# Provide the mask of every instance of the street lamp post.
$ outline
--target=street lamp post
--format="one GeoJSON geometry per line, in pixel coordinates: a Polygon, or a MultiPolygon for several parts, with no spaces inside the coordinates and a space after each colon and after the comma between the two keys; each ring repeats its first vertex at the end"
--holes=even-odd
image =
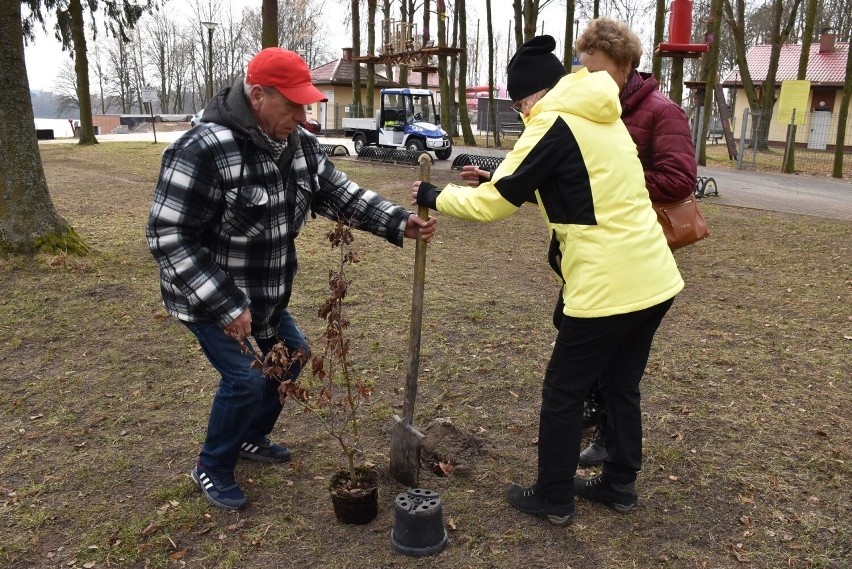
{"type": "Polygon", "coordinates": [[[207,76],[208,74],[207,83],[207,101],[211,100],[213,96],[213,33],[218,24],[217,22],[207,21],[203,21],[202,24],[208,31],[208,65],[207,76]]]}

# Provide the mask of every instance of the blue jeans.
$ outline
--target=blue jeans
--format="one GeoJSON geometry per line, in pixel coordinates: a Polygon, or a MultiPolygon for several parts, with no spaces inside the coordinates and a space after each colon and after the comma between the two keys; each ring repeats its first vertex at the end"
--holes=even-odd
{"type": "MultiPolygon", "coordinates": [[[[250,367],[254,357],[251,353],[243,355],[238,342],[226,335],[221,327],[214,323],[183,322],[196,337],[206,357],[221,376],[220,384],[214,398],[209,418],[206,438],[200,456],[201,463],[208,469],[232,472],[238,460],[240,447],[243,442],[261,443],[272,431],[282,408],[277,390],[278,382],[263,377],[260,370],[250,367]]],[[[307,353],[309,348],[307,341],[288,311],[283,310],[276,338],[256,339],[263,357],[280,338],[291,353],[300,347],[307,353]]],[[[293,379],[297,378],[302,366],[295,365],[293,369],[293,379]]]]}

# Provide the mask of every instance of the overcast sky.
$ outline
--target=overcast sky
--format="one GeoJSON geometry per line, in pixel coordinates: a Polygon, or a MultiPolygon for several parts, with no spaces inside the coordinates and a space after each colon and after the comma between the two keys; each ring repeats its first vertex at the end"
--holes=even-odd
{"type": "MultiPolygon", "coordinates": [[[[32,90],[51,90],[60,69],[69,59],[69,53],[62,51],[59,42],[54,38],[53,22],[50,21],[46,33],[38,29],[35,42],[27,46],[25,50],[29,82],[32,90]]],[[[564,0],[556,0],[553,4],[543,9],[540,18],[539,31],[543,22],[545,32],[554,36],[557,40],[556,54],[561,57],[562,48],[561,39],[564,33],[565,4],[564,0]]],[[[512,18],[511,0],[492,0],[492,13],[495,29],[505,38],[508,32],[512,18]]],[[[481,18],[480,31],[484,39],[486,13],[484,0],[467,0],[468,8],[468,25],[472,35],[475,31],[477,18],[481,18]]],[[[341,34],[331,36],[330,47],[340,54],[340,49],[351,44],[349,28],[328,24],[328,30],[341,29],[341,34]]],[[[188,3],[183,0],[169,0],[165,8],[181,12],[188,3]]],[[[332,9],[326,13],[335,13],[332,9]]]]}

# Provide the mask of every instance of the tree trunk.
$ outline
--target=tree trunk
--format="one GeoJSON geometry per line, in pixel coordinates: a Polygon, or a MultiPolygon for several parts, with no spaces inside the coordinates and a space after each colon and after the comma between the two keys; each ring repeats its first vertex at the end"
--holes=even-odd
{"type": "MultiPolygon", "coordinates": [[[[457,90],[458,80],[458,55],[450,56],[448,72],[448,88],[449,96],[448,100],[451,101],[450,123],[444,126],[454,143],[459,134],[458,121],[460,110],[458,102],[457,90]]],[[[451,48],[458,49],[458,20],[457,13],[454,12],[451,48]]],[[[444,2],[444,0],[439,1],[444,2]]]]}
{"type": "MultiPolygon", "coordinates": [[[[704,102],[703,100],[704,114],[702,128],[702,135],[697,142],[700,146],[700,150],[698,163],[706,167],[706,136],[714,110],[715,88],[717,78],[721,36],[722,0],[712,0],[710,6],[710,13],[706,37],[711,40],[709,50],[701,60],[700,80],[705,82],[704,102]]],[[[720,104],[726,104],[723,100],[720,104]]]]}
{"type": "Polygon", "coordinates": [[[523,42],[516,44],[516,47],[520,47],[521,43],[528,41],[536,36],[538,23],[539,10],[540,0],[524,0],[523,13],[523,42]]]}
{"type": "Polygon", "coordinates": [[[467,86],[467,65],[468,61],[466,7],[466,0],[457,0],[456,5],[456,16],[459,23],[459,46],[462,51],[459,61],[459,82],[458,95],[461,125],[464,144],[470,146],[476,146],[476,141],[471,128],[466,96],[467,86]]]}
{"type": "Polygon", "coordinates": [[[0,37],[4,38],[4,49],[0,50],[0,109],[0,250],[29,254],[39,251],[84,254],[88,248],[64,219],[58,215],[51,200],[40,156],[34,125],[34,118],[24,55],[21,4],[19,0],[0,0],[0,37]]]}
{"type": "MultiPolygon", "coordinates": [[[[802,45],[797,75],[797,80],[804,80],[806,79],[810,48],[812,43],[814,26],[817,10],[819,4],[818,0],[808,0],[808,5],[805,24],[802,39],[802,45]]],[[[792,140],[784,167],[784,173],[795,173],[795,156],[797,129],[797,124],[792,124],[790,134],[792,140]]],[[[806,112],[806,109],[796,109],[796,117],[806,112]]]]}
{"type": "MultiPolygon", "coordinates": [[[[368,61],[367,66],[366,93],[366,115],[370,117],[374,116],[375,82],[375,64],[368,61]]],[[[368,37],[367,56],[371,57],[375,56],[375,21],[377,9],[377,0],[367,0],[368,14],[368,28],[367,26],[368,37]]]]}
{"type": "MultiPolygon", "coordinates": [[[[449,92],[448,67],[448,57],[445,55],[438,55],[438,73],[441,104],[440,118],[443,128],[452,137],[455,132],[451,129],[452,103],[452,99],[449,92]]],[[[447,47],[446,36],[446,7],[445,0],[437,0],[436,6],[437,10],[437,45],[440,47],[447,47]]]]}
{"type": "Polygon", "coordinates": [[[843,165],[845,141],[845,134],[852,93],[852,45],[847,45],[847,57],[844,88],[839,111],[837,132],[835,144],[835,154],[832,175],[835,178],[843,178],[843,165]]]}
{"type": "Polygon", "coordinates": [[[574,21],[575,19],[575,0],[566,0],[565,38],[564,42],[563,65],[570,74],[573,60],[573,45],[576,38],[574,37],[575,29],[574,21]]]}
{"type": "MultiPolygon", "coordinates": [[[[413,24],[414,12],[414,0],[401,0],[401,13],[400,20],[408,24],[413,24]]],[[[401,63],[399,69],[399,78],[398,82],[404,87],[409,86],[408,79],[408,65],[401,63]]]]}
{"type": "Polygon", "coordinates": [[[523,15],[522,0],[513,0],[514,26],[514,30],[516,46],[520,46],[524,42],[523,23],[523,15]]]}
{"type": "Polygon", "coordinates": [[[92,111],[89,81],[87,49],[81,0],[70,0],[68,8],[71,21],[71,31],[75,63],[75,69],[77,80],[77,88],[80,116],[80,132],[78,144],[85,145],[97,144],[98,142],[95,136],[92,121],[92,111]]]}
{"type": "MultiPolygon", "coordinates": [[[[663,41],[665,25],[666,9],[665,0],[656,0],[655,24],[654,31],[653,49],[655,50],[663,41]]],[[[652,57],[653,61],[652,72],[659,84],[662,85],[662,59],[658,54],[654,53],[652,57]]]]}
{"type": "MultiPolygon", "coordinates": [[[[383,0],[383,12],[385,20],[384,25],[384,36],[389,43],[393,31],[390,24],[392,17],[391,0],[383,0]]],[[[394,72],[392,64],[385,64],[385,73],[386,77],[390,82],[394,81],[394,72]]],[[[384,48],[387,46],[381,46],[384,48]]]]}
{"type": "Polygon", "coordinates": [[[724,7],[726,14],[726,21],[730,30],[734,42],[736,58],[740,79],[749,104],[749,108],[753,111],[759,110],[760,101],[753,83],[748,66],[746,57],[745,34],[746,26],[745,13],[745,9],[743,0],[737,0],[737,12],[734,16],[733,8],[731,4],[731,0],[724,0],[724,7]]]}
{"type": "Polygon", "coordinates": [[[767,77],[763,85],[763,96],[761,108],[761,120],[760,131],[757,136],[758,149],[768,149],[768,135],[775,103],[775,85],[781,49],[793,27],[800,0],[793,1],[787,23],[782,30],[781,23],[783,15],[784,4],[783,0],[774,0],[774,5],[772,37],[772,44],[768,69],[767,77]]]}
{"type": "MultiPolygon", "coordinates": [[[[423,0],[423,11],[422,34],[422,46],[425,47],[428,43],[431,37],[429,25],[431,12],[430,0],[423,0]]],[[[421,73],[421,83],[420,87],[424,89],[428,88],[428,72],[424,70],[421,73]]],[[[421,65],[422,69],[428,66],[428,57],[423,54],[421,65]]]]}
{"type": "Polygon", "coordinates": [[[492,17],[491,0],[486,0],[486,5],[488,49],[488,63],[489,109],[490,117],[489,126],[493,129],[495,145],[497,148],[501,148],[499,130],[497,127],[497,112],[494,100],[494,47],[492,17]]]}
{"type": "Polygon", "coordinates": [[[278,46],[279,33],[278,24],[278,5],[277,0],[262,0],[262,26],[261,39],[263,48],[274,47],[278,46]]]}
{"type": "Polygon", "coordinates": [[[353,76],[352,83],[354,116],[362,117],[361,85],[360,64],[357,60],[360,56],[360,21],[359,0],[351,0],[351,5],[352,45],[352,60],[353,76]]]}

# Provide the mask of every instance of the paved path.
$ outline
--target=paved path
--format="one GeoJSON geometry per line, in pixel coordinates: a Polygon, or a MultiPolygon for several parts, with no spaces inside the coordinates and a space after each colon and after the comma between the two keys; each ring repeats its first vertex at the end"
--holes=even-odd
{"type": "Polygon", "coordinates": [[[852,221],[852,183],[847,180],[839,180],[834,178],[741,171],[729,169],[699,167],[699,175],[713,177],[717,185],[719,196],[712,196],[705,198],[708,202],[740,207],[763,209],[771,211],[800,214],[852,221]]]}
{"type": "MultiPolygon", "coordinates": [[[[699,167],[699,175],[713,177],[717,184],[719,195],[704,198],[708,203],[822,217],[826,218],[852,221],[852,182],[833,178],[766,173],[719,168],[709,168],[699,167]]],[[[489,148],[456,146],[449,160],[435,162],[435,169],[449,169],[455,156],[462,153],[496,156],[504,156],[508,150],[489,148]]],[[[99,135],[98,140],[102,142],[117,141],[154,141],[151,132],[121,135],[99,135]]],[[[351,139],[320,136],[319,141],[324,144],[343,144],[354,155],[354,148],[351,139]]],[[[183,131],[157,132],[157,142],[170,142],[181,135],[183,131]]],[[[76,139],[62,139],[55,141],[41,141],[47,144],[55,142],[76,142],[76,139]]]]}
{"type": "MultiPolygon", "coordinates": [[[[852,221],[852,181],[825,177],[779,174],[720,168],[711,168],[699,167],[699,176],[714,177],[720,195],[703,198],[709,203],[739,207],[762,209],[772,211],[816,216],[826,218],[852,221]]],[[[454,147],[453,155],[464,153],[494,156],[506,155],[507,150],[465,147],[454,147]]],[[[436,168],[449,168],[451,161],[436,162],[436,168]]]]}

